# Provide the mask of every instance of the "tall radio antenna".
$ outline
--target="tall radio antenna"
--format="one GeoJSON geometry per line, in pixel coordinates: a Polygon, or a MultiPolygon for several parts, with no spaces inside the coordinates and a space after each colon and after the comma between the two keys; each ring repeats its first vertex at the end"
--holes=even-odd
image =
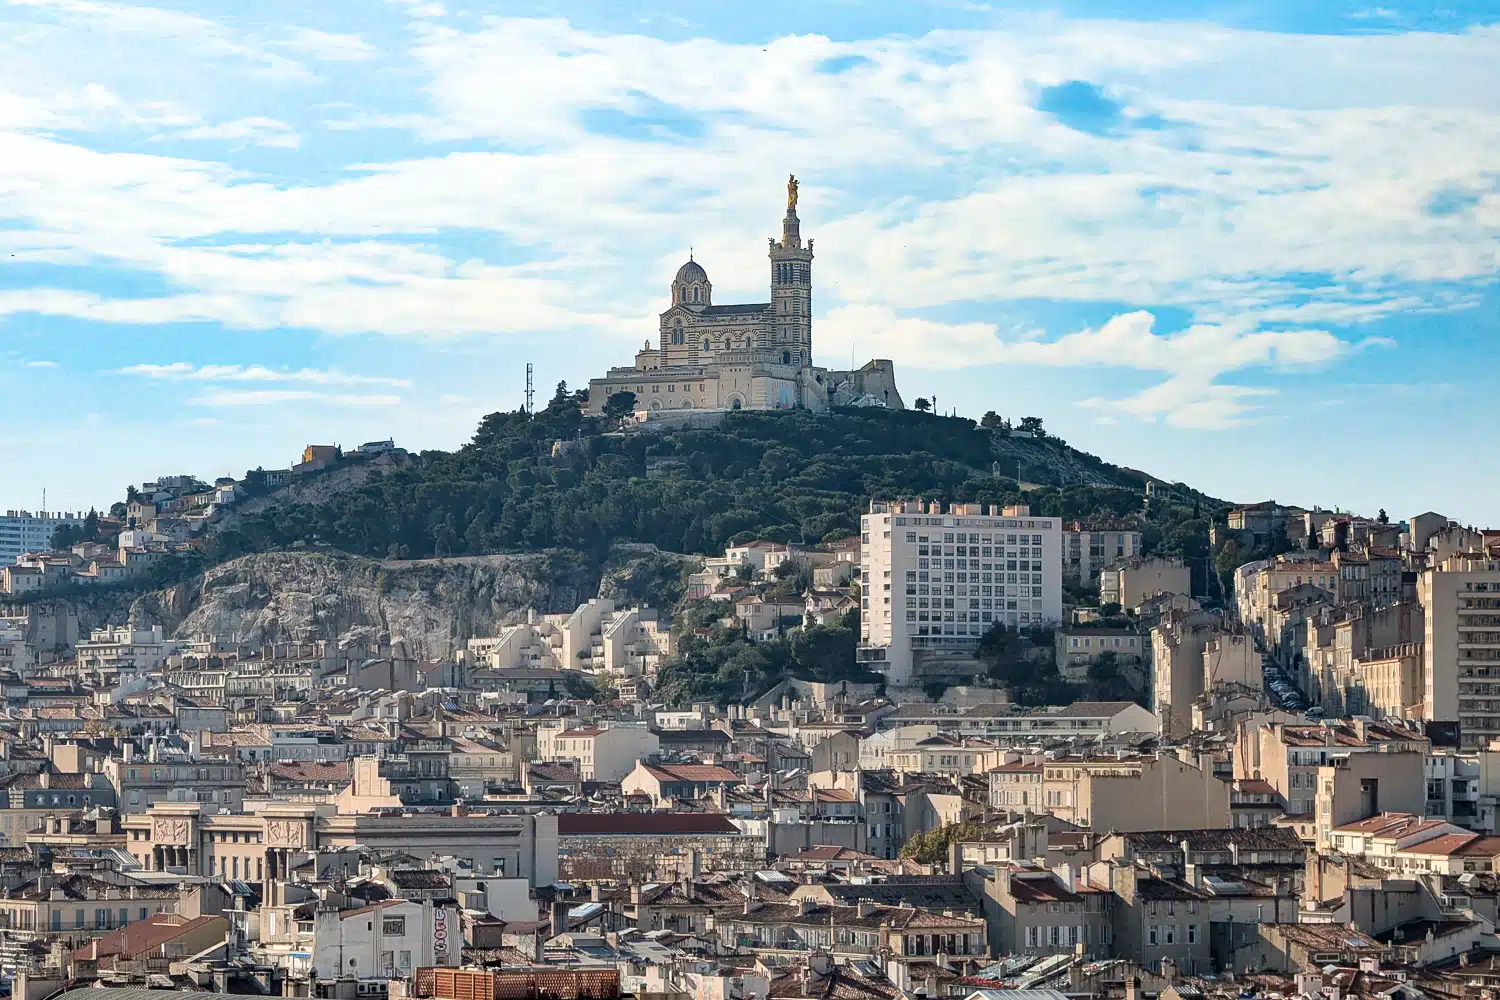
{"type": "Polygon", "coordinates": [[[526,368],[525,403],[525,410],[529,414],[534,413],[534,383],[533,379],[534,371],[533,364],[527,361],[526,368]]]}

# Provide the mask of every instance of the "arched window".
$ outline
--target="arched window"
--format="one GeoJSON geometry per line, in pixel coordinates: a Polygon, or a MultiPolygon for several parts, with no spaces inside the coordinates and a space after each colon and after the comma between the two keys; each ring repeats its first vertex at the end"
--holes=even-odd
{"type": "Polygon", "coordinates": [[[699,288],[695,285],[692,290],[692,301],[697,304],[700,301],[699,296],[699,288]]]}
{"type": "Polygon", "coordinates": [[[671,342],[675,345],[682,345],[684,342],[684,335],[682,326],[678,325],[673,328],[671,342]]]}
{"type": "Polygon", "coordinates": [[[712,350],[712,343],[710,339],[705,339],[702,344],[702,351],[706,353],[712,350]]]}
{"type": "Polygon", "coordinates": [[[783,351],[782,356],[782,364],[791,364],[791,353],[788,351],[783,351]]]}

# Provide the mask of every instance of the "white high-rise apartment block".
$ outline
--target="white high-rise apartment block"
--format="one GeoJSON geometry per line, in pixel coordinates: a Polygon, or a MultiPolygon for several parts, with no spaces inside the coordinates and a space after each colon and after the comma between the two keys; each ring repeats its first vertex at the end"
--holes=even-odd
{"type": "Polygon", "coordinates": [[[49,551],[52,534],[64,523],[82,527],[85,515],[79,514],[47,511],[7,510],[4,516],[0,516],[0,567],[12,566],[23,553],[49,551]]]}
{"type": "Polygon", "coordinates": [[[1033,517],[1027,507],[1000,507],[983,505],[872,501],[861,521],[861,640],[858,657],[868,668],[884,673],[892,687],[921,682],[923,656],[972,652],[984,632],[998,621],[1018,628],[1057,622],[1061,617],[1061,518],[1033,517]]]}
{"type": "Polygon", "coordinates": [[[1464,749],[1483,748],[1500,734],[1500,559],[1475,555],[1453,555],[1419,575],[1418,600],[1424,610],[1424,714],[1428,720],[1459,721],[1464,749]]]}

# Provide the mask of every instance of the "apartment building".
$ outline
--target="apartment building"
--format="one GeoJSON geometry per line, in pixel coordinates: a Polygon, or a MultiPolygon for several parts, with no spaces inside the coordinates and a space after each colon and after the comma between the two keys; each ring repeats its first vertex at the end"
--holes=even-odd
{"type": "Polygon", "coordinates": [[[908,686],[930,675],[953,669],[956,657],[971,657],[983,633],[997,623],[1022,628],[1058,621],[1061,617],[1060,518],[1034,517],[1027,506],[1000,508],[986,505],[872,501],[861,521],[861,578],[863,583],[859,659],[872,669],[883,672],[892,686],[908,686]]]}
{"type": "Polygon", "coordinates": [[[1102,519],[1092,519],[1085,521],[1073,521],[1063,527],[1061,537],[1062,576],[1065,581],[1074,582],[1094,581],[1105,566],[1113,562],[1142,554],[1143,548],[1143,534],[1133,522],[1102,519]]]}
{"type": "Polygon", "coordinates": [[[1068,867],[1056,872],[1042,868],[1011,868],[996,866],[984,882],[984,908],[991,950],[998,955],[1072,955],[1099,956],[1111,954],[1113,935],[1112,909],[1115,898],[1111,891],[1091,884],[1068,867]]]}
{"type": "Polygon", "coordinates": [[[1204,655],[1209,641],[1219,634],[1222,619],[1216,613],[1200,611],[1188,613],[1169,612],[1151,632],[1152,667],[1153,671],[1152,710],[1160,720],[1163,734],[1180,734],[1190,730],[1192,704],[1204,691],[1204,655]]]}
{"type": "Polygon", "coordinates": [[[1423,671],[1425,688],[1423,704],[1423,717],[1433,720],[1459,720],[1464,748],[1482,748],[1500,734],[1500,560],[1467,556],[1452,556],[1422,573],[1418,580],[1418,599],[1424,611],[1423,671]]]}
{"type": "Polygon", "coordinates": [[[93,630],[88,640],[79,642],[75,648],[79,669],[101,678],[114,678],[122,674],[138,674],[160,669],[167,659],[176,649],[176,643],[166,638],[160,625],[143,628],[127,625],[93,630]]]}
{"type": "Polygon", "coordinates": [[[638,761],[660,752],[659,737],[641,725],[605,725],[579,728],[560,732],[553,738],[551,758],[577,760],[582,780],[615,782],[621,780],[634,769],[638,761]]]}
{"type": "Polygon", "coordinates": [[[1316,844],[1321,851],[1333,850],[1333,830],[1374,816],[1384,811],[1423,812],[1427,783],[1424,777],[1425,754],[1414,751],[1336,754],[1316,771],[1316,844]]]}
{"type": "MultiPolygon", "coordinates": [[[[1067,822],[1100,830],[1139,831],[1167,828],[1201,828],[1228,827],[1230,820],[1230,785],[1215,775],[1210,760],[1188,761],[1171,754],[1160,753],[1138,757],[1080,758],[1057,756],[1039,761],[1042,769],[1042,811],[1067,822]]],[[[996,786],[992,779],[992,801],[996,786]]]]}
{"type": "Polygon", "coordinates": [[[1117,664],[1123,666],[1140,664],[1150,654],[1150,638],[1128,628],[1102,628],[1076,627],[1056,629],[1055,638],[1055,662],[1063,679],[1072,682],[1082,682],[1088,678],[1088,668],[1106,654],[1112,654],[1117,664]]]}
{"type": "Polygon", "coordinates": [[[50,550],[52,534],[62,525],[83,526],[86,515],[74,512],[36,511],[9,509],[0,518],[0,568],[14,565],[21,554],[50,550]]]}
{"type": "Polygon", "coordinates": [[[1203,650],[1203,689],[1207,691],[1222,685],[1236,685],[1259,691],[1263,685],[1263,657],[1255,648],[1252,638],[1243,631],[1233,633],[1221,632],[1208,639],[1203,650]]]}
{"type": "Polygon", "coordinates": [[[1414,752],[1426,755],[1431,743],[1424,734],[1394,721],[1379,722],[1361,717],[1348,720],[1305,725],[1265,724],[1246,725],[1240,728],[1234,753],[1234,774],[1237,779],[1260,778],[1269,783],[1285,802],[1288,815],[1312,817],[1315,811],[1318,788],[1318,768],[1328,766],[1337,756],[1373,752],[1395,753],[1414,752]]]}
{"type": "Polygon", "coordinates": [[[1276,638],[1270,617],[1278,596],[1292,589],[1306,585],[1327,593],[1331,598],[1336,596],[1338,588],[1338,569],[1331,563],[1305,555],[1283,554],[1270,561],[1248,564],[1236,573],[1236,601],[1242,622],[1248,626],[1258,627],[1266,641],[1274,642],[1276,638]]]}
{"type": "Polygon", "coordinates": [[[1174,557],[1150,557],[1135,556],[1110,562],[1100,573],[1100,604],[1115,604],[1125,609],[1134,609],[1147,599],[1160,594],[1179,594],[1191,596],[1191,571],[1181,560],[1174,557]]]}

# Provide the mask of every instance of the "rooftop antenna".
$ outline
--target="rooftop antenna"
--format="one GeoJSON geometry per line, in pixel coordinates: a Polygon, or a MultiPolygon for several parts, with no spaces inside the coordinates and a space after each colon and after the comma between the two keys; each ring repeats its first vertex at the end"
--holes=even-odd
{"type": "Polygon", "coordinates": [[[534,413],[534,368],[532,362],[527,362],[526,367],[525,409],[528,414],[534,413]]]}

